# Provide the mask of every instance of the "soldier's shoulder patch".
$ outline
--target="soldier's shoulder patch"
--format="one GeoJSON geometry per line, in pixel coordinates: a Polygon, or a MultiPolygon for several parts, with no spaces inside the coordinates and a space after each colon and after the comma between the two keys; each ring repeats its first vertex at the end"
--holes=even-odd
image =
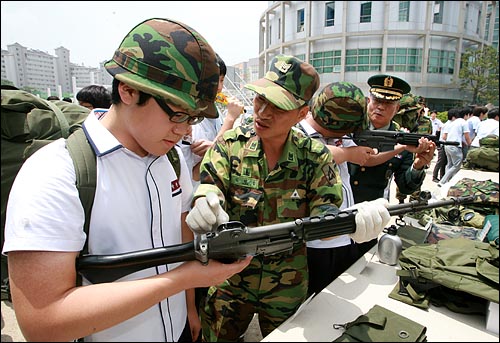
{"type": "Polygon", "coordinates": [[[330,186],[336,185],[337,181],[336,168],[336,164],[333,162],[326,164],[322,167],[322,169],[326,179],[330,186]]]}

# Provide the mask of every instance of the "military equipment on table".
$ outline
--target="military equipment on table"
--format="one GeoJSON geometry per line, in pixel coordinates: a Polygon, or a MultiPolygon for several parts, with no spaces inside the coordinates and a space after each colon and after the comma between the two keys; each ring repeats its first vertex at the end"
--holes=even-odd
{"type": "MultiPolygon", "coordinates": [[[[209,259],[230,260],[242,258],[248,255],[269,255],[292,250],[294,244],[323,238],[352,233],[356,231],[355,218],[357,209],[341,211],[335,214],[327,214],[319,216],[302,218],[294,221],[250,228],[237,221],[232,221],[222,224],[214,231],[201,235],[197,235],[192,242],[164,247],[113,255],[84,255],[77,258],[76,265],[77,271],[92,283],[110,282],[137,271],[159,265],[184,261],[197,260],[205,264],[209,259]]],[[[431,202],[423,198],[407,203],[389,206],[388,210],[391,215],[399,215],[436,207],[461,204],[474,202],[476,197],[470,196],[451,198],[439,201],[431,202]]]]}
{"type": "Polygon", "coordinates": [[[436,146],[447,145],[459,146],[459,142],[450,142],[440,141],[437,135],[410,133],[400,131],[378,130],[362,130],[364,131],[355,132],[351,137],[357,145],[368,146],[372,148],[377,148],[379,152],[394,150],[394,145],[398,143],[400,144],[407,145],[418,146],[418,142],[421,137],[427,138],[429,140],[434,142],[436,146]]]}

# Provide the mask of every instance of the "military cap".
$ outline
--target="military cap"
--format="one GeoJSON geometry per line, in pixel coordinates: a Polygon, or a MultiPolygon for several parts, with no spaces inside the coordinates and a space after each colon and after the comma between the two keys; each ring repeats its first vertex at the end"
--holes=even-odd
{"type": "Polygon", "coordinates": [[[384,99],[390,101],[399,101],[403,95],[410,92],[411,88],[409,84],[404,80],[394,76],[382,74],[371,76],[368,80],[368,85],[371,87],[369,91],[375,97],[379,99],[384,99]]]}
{"type": "Polygon", "coordinates": [[[117,79],[141,91],[163,99],[186,110],[190,110],[193,114],[213,118],[219,117],[214,103],[217,91],[219,76],[219,69],[214,51],[204,38],[195,30],[184,24],[170,19],[154,18],[143,21],[137,25],[127,34],[114,54],[113,58],[104,64],[109,73],[117,79]]]}
{"type": "Polygon", "coordinates": [[[245,85],[245,88],[252,90],[279,108],[287,111],[296,109],[308,103],[318,88],[320,83],[319,75],[313,66],[293,56],[283,55],[276,55],[271,62],[269,70],[264,77],[251,83],[245,85]]]}
{"type": "Polygon", "coordinates": [[[361,89],[349,82],[335,82],[327,85],[322,89],[318,95],[313,98],[311,111],[314,119],[319,125],[328,130],[334,131],[340,134],[344,134],[351,133],[357,130],[367,124],[366,107],[366,99],[361,89]]]}

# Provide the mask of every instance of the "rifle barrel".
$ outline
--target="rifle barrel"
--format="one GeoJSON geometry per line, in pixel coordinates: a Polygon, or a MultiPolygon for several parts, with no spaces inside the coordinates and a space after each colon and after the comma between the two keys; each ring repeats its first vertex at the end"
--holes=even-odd
{"type": "Polygon", "coordinates": [[[111,282],[130,274],[148,268],[166,264],[194,260],[196,259],[194,245],[194,241],[191,242],[169,246],[111,255],[85,255],[76,259],[76,270],[80,273],[88,280],[93,283],[111,282]]]}

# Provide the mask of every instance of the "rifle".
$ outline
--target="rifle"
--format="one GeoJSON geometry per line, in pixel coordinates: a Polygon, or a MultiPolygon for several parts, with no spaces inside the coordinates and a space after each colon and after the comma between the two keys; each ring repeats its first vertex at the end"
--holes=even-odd
{"type": "MultiPolygon", "coordinates": [[[[205,265],[209,259],[215,259],[227,261],[244,258],[248,255],[261,255],[265,256],[292,250],[294,244],[329,237],[353,233],[356,228],[355,222],[356,208],[336,213],[298,219],[290,222],[267,225],[259,227],[247,227],[239,221],[231,221],[221,224],[213,231],[200,235],[195,235],[195,239],[191,242],[163,247],[110,255],[83,255],[77,258],[76,263],[77,272],[93,283],[111,282],[129,274],[148,268],[160,265],[185,261],[198,260],[205,265]]],[[[420,199],[401,204],[388,206],[388,210],[391,216],[417,212],[422,210],[451,205],[457,205],[475,202],[477,196],[454,197],[444,200],[429,202],[430,194],[422,191],[420,199]]]]}
{"type": "Polygon", "coordinates": [[[434,142],[438,147],[442,145],[449,145],[458,146],[460,142],[452,142],[440,141],[438,135],[410,133],[400,131],[378,130],[364,130],[353,133],[352,138],[357,145],[367,146],[373,148],[377,148],[379,152],[389,151],[394,149],[394,145],[398,143],[400,144],[407,145],[418,146],[418,142],[421,137],[425,137],[429,140],[434,142]]]}

